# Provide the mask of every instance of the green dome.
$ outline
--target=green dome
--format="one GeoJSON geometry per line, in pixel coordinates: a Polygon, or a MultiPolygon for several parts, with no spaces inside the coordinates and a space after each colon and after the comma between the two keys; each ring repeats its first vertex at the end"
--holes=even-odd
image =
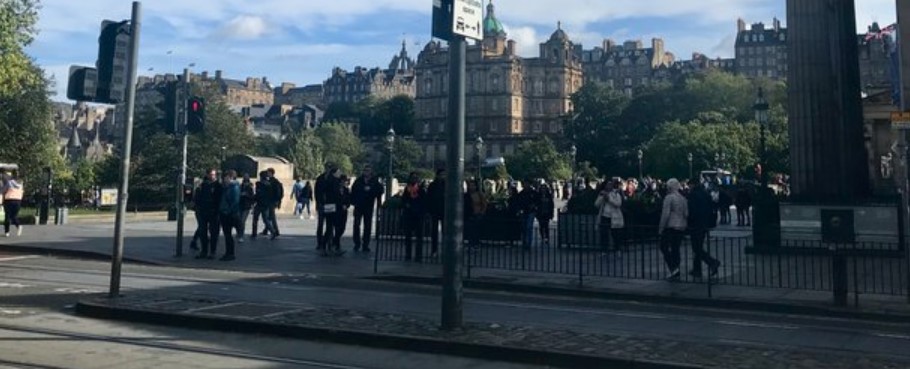
{"type": "Polygon", "coordinates": [[[486,16],[484,20],[484,34],[492,36],[501,35],[505,36],[505,31],[503,26],[501,22],[495,17],[495,10],[491,0],[487,7],[487,12],[486,16]]]}

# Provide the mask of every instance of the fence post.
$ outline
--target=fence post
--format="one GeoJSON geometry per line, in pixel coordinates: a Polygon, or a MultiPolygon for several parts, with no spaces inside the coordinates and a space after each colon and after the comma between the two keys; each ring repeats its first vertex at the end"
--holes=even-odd
{"type": "Polygon", "coordinates": [[[846,257],[839,252],[834,245],[832,247],[831,251],[832,255],[832,275],[834,304],[837,306],[847,306],[848,291],[847,264],[846,257]]]}
{"type": "MultiPolygon", "coordinates": [[[[711,268],[709,265],[709,270],[707,278],[707,293],[709,298],[713,298],[713,277],[711,274],[711,268]]],[[[705,247],[707,248],[706,252],[710,253],[712,249],[711,247],[712,239],[708,231],[705,236],[706,238],[705,247]]],[[[713,254],[717,257],[720,255],[716,252],[713,254]]],[[[700,263],[702,261],[697,261],[700,263]]],[[[716,247],[715,250],[716,251],[716,247]]]]}
{"type": "Polygon", "coordinates": [[[377,231],[375,235],[376,239],[376,249],[373,255],[373,273],[378,275],[378,263],[382,248],[382,240],[383,228],[387,222],[384,221],[385,213],[380,206],[378,213],[377,220],[377,231]]]}

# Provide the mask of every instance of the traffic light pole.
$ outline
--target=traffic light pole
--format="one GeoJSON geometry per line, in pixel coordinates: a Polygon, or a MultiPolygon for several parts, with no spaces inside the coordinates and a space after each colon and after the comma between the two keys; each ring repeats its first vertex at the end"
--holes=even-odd
{"type": "Polygon", "coordinates": [[[114,247],[113,247],[109,297],[114,298],[119,297],[120,291],[122,263],[123,259],[124,239],[123,231],[125,214],[127,209],[132,139],[136,92],[138,54],[141,25],[141,3],[134,0],[132,7],[128,70],[127,71],[126,121],[124,127],[124,139],[122,147],[121,179],[118,191],[118,199],[114,237],[114,247]]]}
{"type": "Polygon", "coordinates": [[[445,203],[443,255],[442,315],[441,320],[443,330],[452,330],[461,328],[463,321],[462,259],[463,247],[463,200],[465,124],[465,101],[466,41],[463,36],[453,35],[449,44],[450,59],[449,63],[449,91],[447,153],[446,170],[445,203]]]}
{"type": "Polygon", "coordinates": [[[178,100],[177,105],[183,108],[183,114],[179,116],[175,114],[175,132],[180,135],[182,151],[181,157],[182,159],[178,177],[176,201],[177,228],[175,257],[181,257],[183,254],[183,244],[186,209],[186,205],[184,199],[184,186],[186,182],[187,174],[187,148],[188,144],[187,119],[188,110],[185,103],[188,99],[190,90],[190,72],[188,68],[184,68],[183,75],[183,98],[178,100]],[[181,127],[179,121],[183,123],[181,127]]]}

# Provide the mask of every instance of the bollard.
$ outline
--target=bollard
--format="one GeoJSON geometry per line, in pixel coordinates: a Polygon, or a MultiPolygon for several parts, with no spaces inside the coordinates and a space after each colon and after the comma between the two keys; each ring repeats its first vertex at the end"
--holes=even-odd
{"type": "Polygon", "coordinates": [[[848,297],[847,257],[836,252],[832,258],[832,278],[833,286],[834,304],[837,306],[846,306],[848,297]]]}

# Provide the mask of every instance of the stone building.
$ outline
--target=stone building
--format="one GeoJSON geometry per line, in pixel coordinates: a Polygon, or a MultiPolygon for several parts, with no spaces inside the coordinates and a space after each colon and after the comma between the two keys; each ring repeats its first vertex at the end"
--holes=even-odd
{"type": "Polygon", "coordinates": [[[695,52],[690,60],[678,61],[669,67],[660,69],[656,73],[657,79],[666,79],[675,76],[684,76],[692,74],[704,72],[710,70],[719,70],[731,73],[736,73],[736,60],[732,58],[710,58],[703,54],[695,52]]]}
{"type": "Polygon", "coordinates": [[[324,99],[325,105],[340,102],[355,103],[368,97],[373,97],[381,99],[387,99],[399,95],[415,96],[414,71],[415,62],[408,54],[404,40],[399,55],[393,57],[387,69],[375,68],[369,69],[358,66],[352,72],[337,67],[333,69],[332,74],[323,84],[324,99]]]}
{"type": "Polygon", "coordinates": [[[291,83],[282,83],[280,87],[276,87],[274,93],[274,104],[279,105],[283,105],[302,106],[309,105],[325,107],[324,103],[325,99],[324,88],[322,84],[316,84],[299,87],[291,83]]]}
{"type": "Polygon", "coordinates": [[[589,82],[595,81],[630,95],[636,87],[650,85],[654,80],[656,75],[661,69],[671,67],[675,61],[675,55],[665,50],[665,42],[659,38],[652,38],[651,47],[645,48],[640,40],[627,41],[622,44],[618,44],[610,39],[604,40],[603,45],[590,50],[581,51],[581,58],[584,69],[585,80],[589,82]]]}
{"type": "Polygon", "coordinates": [[[892,64],[890,56],[890,52],[894,42],[891,36],[883,33],[879,25],[876,23],[868,27],[868,34],[858,36],[861,86],[865,92],[871,92],[883,88],[890,88],[891,84],[891,74],[892,64]]]}
{"type": "MultiPolygon", "coordinates": [[[[511,155],[519,143],[544,135],[561,136],[563,122],[572,108],[570,96],[583,85],[583,69],[576,47],[559,25],[547,42],[540,44],[539,58],[523,58],[518,55],[515,42],[507,39],[507,34],[495,14],[495,9],[492,3],[488,6],[484,22],[484,39],[481,43],[468,46],[466,58],[466,138],[470,143],[479,136],[486,141],[484,157],[497,157],[511,155]]],[[[417,83],[415,105],[415,136],[424,149],[426,164],[445,157],[445,145],[440,142],[446,127],[448,103],[449,56],[448,49],[438,42],[430,41],[419,55],[416,70],[417,83]]],[[[466,157],[477,157],[473,145],[467,144],[466,157]]]]}
{"type": "Polygon", "coordinates": [[[737,35],[735,46],[736,70],[738,74],[751,78],[762,77],[785,80],[788,72],[788,38],[787,29],[782,27],[779,19],[775,18],[772,23],[772,27],[768,28],[762,23],[756,23],[747,29],[745,21],[739,18],[737,22],[737,35]]]}

